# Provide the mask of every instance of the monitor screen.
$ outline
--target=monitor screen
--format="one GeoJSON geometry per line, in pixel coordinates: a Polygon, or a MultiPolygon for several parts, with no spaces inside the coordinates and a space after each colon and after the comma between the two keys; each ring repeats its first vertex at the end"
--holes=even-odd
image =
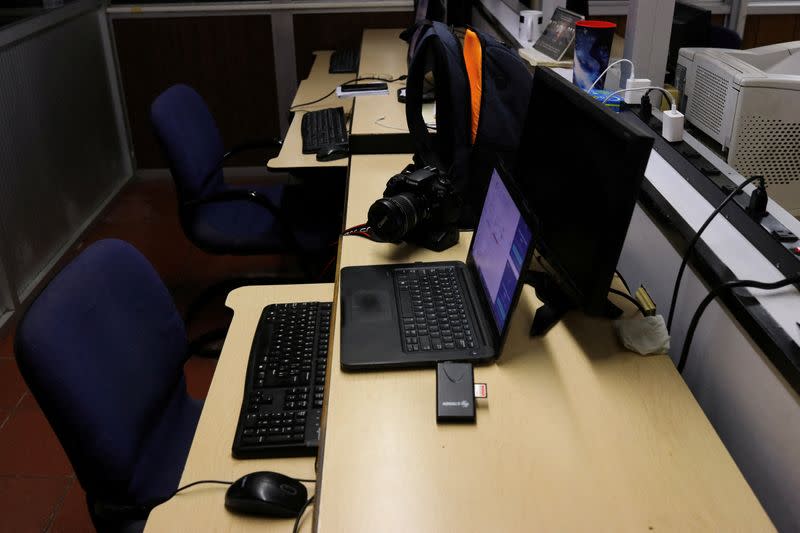
{"type": "Polygon", "coordinates": [[[503,332],[513,304],[520,273],[527,258],[532,236],[531,230],[498,173],[495,169],[492,174],[478,225],[473,238],[470,258],[476,269],[484,295],[491,308],[498,332],[503,332]]]}
{"type": "Polygon", "coordinates": [[[603,314],[607,306],[608,289],[614,275],[654,140],[649,132],[604,107],[554,71],[546,68],[536,68],[525,130],[522,140],[515,175],[537,224],[536,247],[550,275],[577,306],[591,314],[603,314]]]}

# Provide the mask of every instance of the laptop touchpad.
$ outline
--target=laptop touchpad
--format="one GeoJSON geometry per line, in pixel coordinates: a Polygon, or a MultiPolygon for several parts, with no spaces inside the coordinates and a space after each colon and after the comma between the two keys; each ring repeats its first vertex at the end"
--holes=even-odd
{"type": "Polygon", "coordinates": [[[353,292],[350,301],[350,311],[349,316],[355,322],[376,322],[392,320],[392,312],[391,307],[395,305],[392,296],[387,291],[379,290],[358,290],[353,292]]]}

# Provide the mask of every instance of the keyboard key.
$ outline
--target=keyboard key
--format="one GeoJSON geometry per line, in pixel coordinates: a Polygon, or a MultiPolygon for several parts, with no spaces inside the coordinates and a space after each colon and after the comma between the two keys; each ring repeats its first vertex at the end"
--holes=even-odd
{"type": "Polygon", "coordinates": [[[406,352],[466,348],[472,340],[464,308],[463,297],[456,275],[456,267],[427,267],[400,270],[395,275],[395,285],[398,290],[401,313],[403,317],[403,345],[406,352]],[[463,338],[463,342],[455,341],[463,338]]]}

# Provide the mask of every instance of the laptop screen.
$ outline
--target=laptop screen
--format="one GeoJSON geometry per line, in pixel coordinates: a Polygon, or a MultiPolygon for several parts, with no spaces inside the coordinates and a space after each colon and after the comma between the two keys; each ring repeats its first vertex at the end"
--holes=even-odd
{"type": "Polygon", "coordinates": [[[530,228],[524,219],[498,172],[494,169],[489,185],[478,225],[474,235],[471,251],[471,259],[475,266],[485,296],[491,308],[498,331],[503,332],[512,307],[521,270],[527,258],[532,236],[530,228]]]}

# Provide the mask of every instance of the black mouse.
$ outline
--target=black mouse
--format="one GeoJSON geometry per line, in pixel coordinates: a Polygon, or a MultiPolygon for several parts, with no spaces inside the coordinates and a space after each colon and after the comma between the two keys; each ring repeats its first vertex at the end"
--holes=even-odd
{"type": "Polygon", "coordinates": [[[274,472],[262,471],[248,474],[235,481],[227,490],[225,498],[225,506],[228,510],[236,513],[253,514],[275,517],[297,517],[307,500],[307,488],[300,482],[293,478],[274,472]]]}
{"type": "Polygon", "coordinates": [[[323,162],[332,161],[344,158],[349,155],[348,145],[344,144],[336,144],[332,145],[324,146],[316,153],[316,160],[323,162]]]}

